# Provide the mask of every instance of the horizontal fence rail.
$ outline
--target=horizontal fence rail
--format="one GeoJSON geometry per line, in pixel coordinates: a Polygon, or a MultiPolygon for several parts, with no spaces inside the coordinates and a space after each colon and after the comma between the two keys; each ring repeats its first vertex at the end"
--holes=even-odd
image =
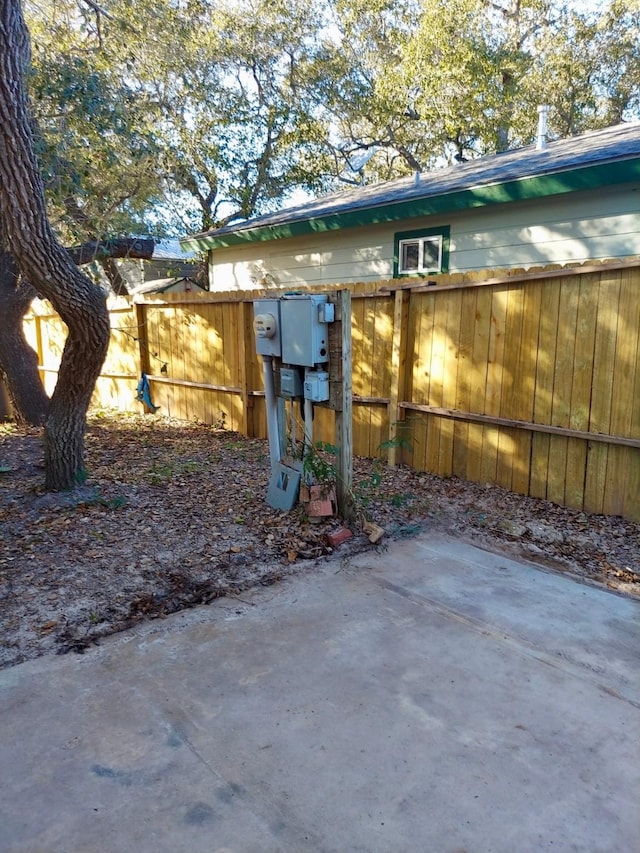
{"type": "Polygon", "coordinates": [[[424,412],[447,418],[470,422],[490,424],[494,425],[574,438],[590,441],[598,441],[608,444],[630,447],[640,448],[640,439],[627,438],[614,435],[583,431],[548,425],[491,416],[476,413],[464,412],[412,403],[399,402],[400,409],[424,412]]]}
{"type": "MultiPolygon", "coordinates": [[[[480,272],[439,276],[436,283],[397,281],[348,285],[352,298],[353,402],[353,442],[356,455],[386,456],[391,464],[407,464],[418,470],[489,483],[582,510],[640,519],[640,263],[634,259],[564,268],[480,272]]],[[[255,352],[252,299],[267,295],[262,292],[168,294],[110,301],[112,343],[94,395],[94,405],[141,412],[135,389],[142,371],[149,377],[153,402],[161,414],[213,424],[256,437],[267,437],[261,360],[255,352]]],[[[47,304],[37,300],[25,321],[25,331],[39,358],[41,376],[48,392],[53,390],[66,333],[65,326],[47,304]]],[[[334,413],[318,406],[314,426],[318,440],[334,441],[334,413]]],[[[344,287],[339,284],[314,290],[330,291],[344,287]]]]}

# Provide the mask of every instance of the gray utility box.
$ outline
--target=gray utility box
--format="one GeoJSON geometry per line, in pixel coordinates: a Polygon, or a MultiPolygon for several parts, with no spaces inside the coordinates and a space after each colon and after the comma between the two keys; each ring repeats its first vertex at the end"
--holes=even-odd
{"type": "Polygon", "coordinates": [[[303,384],[300,370],[296,367],[280,367],[280,396],[285,398],[303,397],[303,384]]]}
{"type": "Polygon", "coordinates": [[[253,326],[256,339],[256,350],[259,355],[281,357],[281,334],[280,299],[260,299],[253,302],[254,312],[254,322],[253,326]]]}
{"type": "Polygon", "coordinates": [[[282,360],[287,364],[311,367],[327,362],[329,358],[328,341],[328,320],[332,313],[328,309],[334,305],[327,306],[327,294],[301,294],[299,295],[287,295],[280,300],[280,316],[281,322],[282,360]]]}
{"type": "Polygon", "coordinates": [[[321,402],[329,400],[329,373],[321,371],[311,371],[306,374],[304,384],[304,398],[313,402],[321,402]]]}

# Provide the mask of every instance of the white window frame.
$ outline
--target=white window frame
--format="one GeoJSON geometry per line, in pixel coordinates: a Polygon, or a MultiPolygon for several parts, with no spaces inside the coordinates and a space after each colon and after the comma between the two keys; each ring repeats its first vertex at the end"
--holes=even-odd
{"type": "Polygon", "coordinates": [[[442,271],[443,251],[443,234],[435,234],[433,235],[407,238],[398,240],[398,273],[402,275],[415,274],[423,274],[438,273],[442,271]],[[404,247],[409,244],[418,244],[419,253],[418,256],[418,267],[409,269],[403,268],[402,263],[404,247]],[[424,247],[426,243],[432,244],[437,244],[438,252],[437,267],[432,265],[428,266],[424,266],[424,247]]]}

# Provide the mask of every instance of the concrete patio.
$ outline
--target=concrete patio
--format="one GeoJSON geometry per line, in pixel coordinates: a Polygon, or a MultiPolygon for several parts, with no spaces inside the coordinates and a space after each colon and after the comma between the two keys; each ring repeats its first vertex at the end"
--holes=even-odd
{"type": "Polygon", "coordinates": [[[513,853],[517,851],[635,851],[640,843],[640,603],[442,536],[427,535],[345,561],[333,560],[280,583],[146,625],[110,639],[81,656],[40,658],[0,672],[0,852],[5,853],[277,853],[462,853],[513,853]]]}

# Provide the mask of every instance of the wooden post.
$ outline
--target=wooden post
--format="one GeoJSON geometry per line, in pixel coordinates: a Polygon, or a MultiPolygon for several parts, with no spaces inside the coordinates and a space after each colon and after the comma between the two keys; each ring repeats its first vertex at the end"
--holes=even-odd
{"type": "Polygon", "coordinates": [[[147,339],[146,316],[146,306],[137,303],[134,305],[135,311],[135,315],[136,337],[138,342],[139,364],[139,373],[150,374],[149,343],[147,339]]]}
{"type": "Polygon", "coordinates": [[[344,402],[343,369],[342,348],[343,344],[342,335],[341,309],[342,303],[342,290],[328,294],[328,301],[335,306],[335,321],[329,325],[328,334],[329,360],[328,366],[329,380],[329,401],[317,405],[324,406],[337,412],[342,410],[344,402]]]}
{"type": "Polygon", "coordinates": [[[243,301],[236,304],[239,317],[237,338],[238,344],[239,382],[241,393],[241,409],[239,425],[241,434],[248,437],[253,437],[253,425],[250,421],[249,410],[252,406],[253,400],[249,393],[249,378],[254,357],[255,341],[253,330],[253,306],[251,302],[243,301]]]}
{"type": "Polygon", "coordinates": [[[398,405],[403,399],[405,392],[406,351],[406,336],[409,311],[410,292],[406,290],[396,290],[395,297],[393,335],[391,361],[391,387],[389,407],[389,432],[388,463],[390,467],[396,466],[397,456],[398,422],[405,419],[405,410],[398,405]]]}
{"type": "MultiPolygon", "coordinates": [[[[136,336],[138,343],[139,365],[139,374],[145,373],[148,377],[151,372],[150,365],[150,351],[149,342],[147,339],[146,306],[134,303],[135,314],[136,336]]],[[[153,410],[143,403],[143,410],[145,414],[153,413],[153,410]]]]}
{"type": "Polygon", "coordinates": [[[345,520],[351,519],[354,510],[352,496],[353,470],[352,372],[351,319],[351,292],[345,289],[338,292],[336,308],[336,323],[340,323],[341,345],[341,358],[340,363],[342,391],[342,405],[336,409],[335,422],[336,443],[338,448],[337,469],[338,478],[337,485],[337,504],[339,512],[345,520]]]}

